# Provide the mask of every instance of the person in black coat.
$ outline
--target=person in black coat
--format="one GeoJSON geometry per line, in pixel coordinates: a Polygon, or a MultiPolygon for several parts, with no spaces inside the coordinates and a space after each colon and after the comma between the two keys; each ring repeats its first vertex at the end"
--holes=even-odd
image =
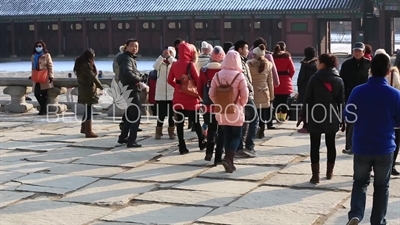
{"type": "MultiPolygon", "coordinates": [[[[304,57],[300,63],[301,63],[300,71],[298,76],[297,83],[298,90],[297,103],[302,104],[306,93],[307,85],[312,75],[313,76],[317,71],[317,65],[316,50],[315,48],[310,46],[311,47],[306,47],[304,50],[304,57]]],[[[307,128],[306,129],[307,124],[303,122],[303,127],[297,131],[300,133],[308,133],[307,128]]]]}
{"type": "MultiPolygon", "coordinates": [[[[327,168],[326,175],[327,179],[332,179],[333,172],[336,156],[336,151],[335,142],[336,134],[342,121],[341,117],[343,108],[345,104],[344,84],[336,68],[338,64],[337,58],[331,54],[323,54],[318,57],[318,70],[316,74],[310,78],[306,92],[300,118],[297,124],[297,127],[302,121],[308,124],[307,128],[310,135],[310,150],[312,173],[312,177],[310,182],[315,184],[319,183],[319,172],[320,168],[319,159],[319,153],[321,138],[321,134],[325,133],[325,141],[327,148],[327,168]]],[[[342,125],[342,132],[344,129],[344,125],[342,125]]]]}

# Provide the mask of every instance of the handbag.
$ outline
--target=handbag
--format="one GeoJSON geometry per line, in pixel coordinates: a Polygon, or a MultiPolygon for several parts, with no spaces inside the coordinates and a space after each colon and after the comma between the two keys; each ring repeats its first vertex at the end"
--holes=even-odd
{"type": "Polygon", "coordinates": [[[192,78],[190,71],[191,65],[192,63],[190,62],[187,67],[187,73],[182,75],[180,81],[180,92],[181,92],[190,96],[194,97],[199,98],[199,95],[196,84],[192,78]]]}
{"type": "Polygon", "coordinates": [[[49,81],[48,70],[46,69],[44,70],[33,70],[32,73],[31,78],[33,82],[38,83],[45,83],[49,81]]]}

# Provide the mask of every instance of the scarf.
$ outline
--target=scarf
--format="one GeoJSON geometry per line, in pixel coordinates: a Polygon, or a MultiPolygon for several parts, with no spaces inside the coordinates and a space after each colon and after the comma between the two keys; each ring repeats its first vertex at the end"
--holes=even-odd
{"type": "Polygon", "coordinates": [[[39,53],[35,53],[34,57],[33,66],[34,69],[38,70],[38,63],[39,59],[44,53],[43,51],[39,53]]]}

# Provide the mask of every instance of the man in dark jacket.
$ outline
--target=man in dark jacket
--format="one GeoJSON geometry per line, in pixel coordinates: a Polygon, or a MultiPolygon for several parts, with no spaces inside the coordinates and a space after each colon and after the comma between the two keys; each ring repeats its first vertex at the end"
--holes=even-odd
{"type": "MultiPolygon", "coordinates": [[[[340,71],[340,75],[343,80],[345,87],[345,98],[346,102],[347,102],[352,91],[358,85],[366,83],[368,79],[370,66],[372,62],[364,57],[365,45],[361,42],[356,42],[353,47],[353,57],[345,61],[342,65],[340,71]]],[[[342,152],[346,154],[353,154],[352,147],[353,128],[353,124],[347,122],[346,131],[346,141],[345,148],[342,152]]]]}
{"type": "Polygon", "coordinates": [[[117,60],[119,67],[119,79],[123,86],[127,86],[131,92],[129,97],[132,98],[132,102],[127,102],[128,107],[125,113],[126,115],[126,120],[123,124],[120,136],[119,135],[118,144],[127,143],[127,148],[134,147],[141,147],[141,144],[136,143],[138,128],[140,123],[141,111],[141,105],[140,98],[141,86],[142,78],[137,68],[136,59],[136,55],[139,49],[139,42],[135,39],[129,39],[126,43],[126,51],[120,55],[117,60]]]}

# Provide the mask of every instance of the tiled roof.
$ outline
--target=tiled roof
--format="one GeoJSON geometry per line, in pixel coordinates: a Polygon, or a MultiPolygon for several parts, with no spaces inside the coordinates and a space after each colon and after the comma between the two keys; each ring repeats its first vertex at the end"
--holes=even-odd
{"type": "Polygon", "coordinates": [[[267,13],[280,14],[289,11],[314,11],[318,12],[327,11],[336,11],[359,12],[361,8],[363,0],[265,0],[0,0],[0,17],[26,17],[49,16],[67,16],[90,15],[114,15],[118,14],[157,15],[162,16],[176,14],[187,15],[206,12],[213,13],[249,13],[267,13]]]}

